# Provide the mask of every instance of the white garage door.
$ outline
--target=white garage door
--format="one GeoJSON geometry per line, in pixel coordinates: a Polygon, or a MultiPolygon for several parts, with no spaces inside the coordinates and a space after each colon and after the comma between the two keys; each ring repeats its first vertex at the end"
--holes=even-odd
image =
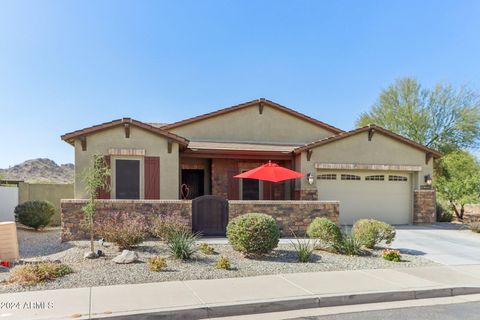
{"type": "Polygon", "coordinates": [[[353,171],[334,171],[330,172],[318,171],[317,178],[318,193],[320,200],[336,200],[340,201],[340,223],[349,225],[353,224],[356,220],[363,218],[369,218],[381,220],[391,224],[407,224],[411,222],[411,216],[412,206],[411,197],[412,193],[411,182],[411,176],[409,173],[368,171],[363,172],[353,171]]]}

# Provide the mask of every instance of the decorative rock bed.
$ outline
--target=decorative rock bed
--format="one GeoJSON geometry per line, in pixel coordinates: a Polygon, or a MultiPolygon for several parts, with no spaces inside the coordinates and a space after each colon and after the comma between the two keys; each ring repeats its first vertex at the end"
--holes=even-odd
{"type": "MultiPolygon", "coordinates": [[[[19,230],[20,254],[25,260],[59,260],[72,268],[75,272],[53,281],[29,287],[24,286],[0,284],[0,293],[11,292],[65,288],[110,285],[196,279],[207,279],[251,276],[267,274],[324,271],[387,268],[402,268],[435,265],[432,261],[406,253],[402,253],[402,262],[397,263],[387,261],[382,258],[382,250],[374,250],[365,256],[347,256],[334,254],[316,250],[310,263],[298,263],[292,244],[281,244],[269,255],[251,259],[244,258],[242,254],[234,251],[230,245],[211,244],[217,254],[209,255],[197,252],[194,259],[189,261],[181,261],[168,258],[166,271],[154,272],[149,271],[146,261],[153,256],[169,256],[166,246],[159,241],[147,241],[135,249],[138,256],[138,262],[127,264],[117,264],[112,259],[121,253],[112,245],[102,247],[97,244],[97,249],[103,250],[106,256],[91,260],[84,260],[83,255],[89,248],[89,241],[60,242],[60,229],[55,229],[39,232],[19,230]],[[228,258],[231,264],[231,270],[216,269],[215,264],[221,255],[228,258]]],[[[7,277],[10,272],[0,272],[0,280],[7,277]]]]}

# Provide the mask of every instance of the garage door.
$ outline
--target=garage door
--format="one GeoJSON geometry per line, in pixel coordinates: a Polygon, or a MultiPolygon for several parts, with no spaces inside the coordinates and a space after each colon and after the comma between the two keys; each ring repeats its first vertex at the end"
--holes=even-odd
{"type": "Polygon", "coordinates": [[[318,193],[320,200],[335,200],[340,201],[340,223],[351,225],[357,220],[363,218],[371,218],[381,220],[391,224],[408,224],[411,220],[411,209],[412,205],[411,198],[411,176],[409,173],[366,171],[367,172],[349,171],[343,171],[331,172],[319,171],[317,175],[317,181],[318,193]]]}

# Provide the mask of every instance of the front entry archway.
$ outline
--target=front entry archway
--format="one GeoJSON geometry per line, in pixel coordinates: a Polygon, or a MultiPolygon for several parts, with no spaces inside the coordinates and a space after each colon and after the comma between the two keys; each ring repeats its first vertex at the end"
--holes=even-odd
{"type": "Polygon", "coordinates": [[[228,200],[222,197],[211,195],[207,195],[196,198],[192,201],[192,228],[193,232],[198,232],[205,236],[225,236],[226,232],[226,227],[228,223],[228,200]]]}

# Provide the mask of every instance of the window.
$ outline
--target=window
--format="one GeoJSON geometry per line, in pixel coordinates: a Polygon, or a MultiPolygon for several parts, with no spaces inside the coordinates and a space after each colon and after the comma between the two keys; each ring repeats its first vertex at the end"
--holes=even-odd
{"type": "Polygon", "coordinates": [[[317,179],[324,180],[336,180],[337,176],[336,174],[322,174],[317,176],[317,179]]]}
{"type": "Polygon", "coordinates": [[[361,180],[360,176],[347,174],[341,174],[341,180],[361,180]]]}
{"type": "Polygon", "coordinates": [[[117,159],[115,163],[115,193],[116,199],[140,199],[140,160],[133,160],[117,159]]]}
{"type": "Polygon", "coordinates": [[[384,175],[373,175],[369,176],[366,176],[365,179],[367,181],[384,181],[384,175]]]}
{"type": "Polygon", "coordinates": [[[407,177],[403,176],[393,175],[389,175],[389,181],[407,181],[407,177]]]}
{"type": "MultiPolygon", "coordinates": [[[[240,194],[241,200],[260,200],[261,198],[261,192],[262,190],[260,180],[244,178],[243,179],[239,179],[240,187],[240,194]]],[[[242,174],[243,173],[249,170],[241,170],[242,174]]]]}

